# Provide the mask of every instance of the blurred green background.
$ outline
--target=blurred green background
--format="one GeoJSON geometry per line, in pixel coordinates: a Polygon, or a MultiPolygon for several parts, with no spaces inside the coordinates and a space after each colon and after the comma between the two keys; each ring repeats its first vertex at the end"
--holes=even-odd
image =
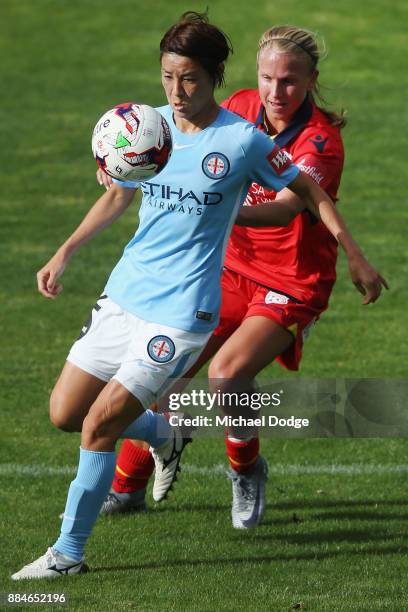
{"type": "MultiPolygon", "coordinates": [[[[113,226],[101,234],[75,256],[64,276],[65,293],[52,303],[37,294],[35,274],[73,229],[100,193],[90,146],[92,128],[102,113],[116,103],[131,100],[157,105],[164,103],[159,74],[158,45],[163,32],[186,10],[205,10],[207,4],[159,1],[144,3],[128,0],[0,0],[1,175],[0,206],[0,326],[1,338],[0,405],[0,468],[4,543],[2,590],[10,589],[8,573],[41,554],[48,537],[56,531],[70,476],[47,473],[43,466],[75,466],[79,438],[54,431],[47,419],[48,396],[71,344],[138,221],[135,205],[113,226]],[[27,474],[23,467],[41,466],[27,474]]],[[[287,474],[285,464],[341,465],[351,463],[395,466],[405,465],[406,441],[307,440],[270,442],[265,454],[283,463],[272,481],[266,524],[251,534],[235,534],[228,523],[229,489],[217,473],[207,478],[196,472],[187,473],[173,502],[146,517],[99,524],[90,551],[103,572],[68,582],[74,609],[133,608],[140,610],[286,610],[301,600],[309,610],[395,610],[407,598],[401,577],[406,575],[406,475],[405,470],[349,476],[287,474]],[[130,596],[136,584],[140,598],[130,596]]],[[[344,132],[346,162],[339,207],[366,253],[392,286],[374,306],[364,307],[348,276],[344,257],[340,257],[336,287],[329,308],[307,342],[301,372],[292,374],[273,364],[263,373],[267,377],[358,378],[405,378],[407,373],[407,286],[406,94],[408,82],[408,6],[403,0],[360,3],[344,0],[331,4],[315,1],[257,2],[219,0],[208,3],[210,19],[229,34],[235,51],[227,67],[226,88],[217,93],[219,101],[238,88],[256,86],[255,59],[258,40],[263,31],[275,23],[291,23],[317,31],[326,42],[327,56],[319,68],[323,92],[334,108],[347,108],[348,125],[344,132]]],[[[210,466],[224,458],[219,440],[194,445],[187,456],[187,464],[210,466]]]]}

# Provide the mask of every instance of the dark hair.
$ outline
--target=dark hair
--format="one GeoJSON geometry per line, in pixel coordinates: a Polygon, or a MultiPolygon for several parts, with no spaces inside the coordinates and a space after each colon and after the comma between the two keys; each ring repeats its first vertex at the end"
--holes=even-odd
{"type": "Polygon", "coordinates": [[[160,61],[164,53],[173,53],[196,60],[209,74],[212,78],[215,86],[224,86],[224,63],[233,51],[231,43],[227,35],[215,26],[209,23],[207,13],[199,13],[190,11],[183,14],[178,22],[167,31],[160,42],[160,61]]]}

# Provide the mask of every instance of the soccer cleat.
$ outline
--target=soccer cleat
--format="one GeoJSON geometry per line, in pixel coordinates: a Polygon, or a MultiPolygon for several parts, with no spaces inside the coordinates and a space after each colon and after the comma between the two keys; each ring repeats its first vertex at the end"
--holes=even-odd
{"type": "Polygon", "coordinates": [[[229,472],[229,477],[232,481],[233,502],[231,514],[233,527],[239,529],[247,529],[255,526],[259,524],[265,509],[265,484],[268,478],[268,466],[265,459],[259,456],[256,462],[254,469],[249,473],[239,473],[232,469],[229,472]]]}
{"type": "Polygon", "coordinates": [[[183,426],[183,418],[190,416],[179,413],[178,418],[179,424],[172,426],[170,438],[159,448],[151,449],[152,454],[155,464],[155,478],[153,486],[153,499],[157,502],[164,500],[171,489],[173,482],[177,480],[177,472],[181,471],[179,466],[181,455],[186,445],[192,441],[191,433],[194,428],[183,426]]]}
{"type": "Polygon", "coordinates": [[[145,488],[129,493],[120,493],[112,491],[108,494],[103,503],[100,513],[102,515],[106,515],[128,513],[143,513],[147,512],[147,507],[145,499],[146,489],[145,488]]]}
{"type": "Polygon", "coordinates": [[[57,578],[61,576],[73,575],[88,572],[89,570],[83,559],[79,561],[70,558],[57,551],[52,548],[48,548],[47,552],[32,563],[25,566],[19,571],[10,576],[12,580],[36,579],[47,578],[57,578]]]}

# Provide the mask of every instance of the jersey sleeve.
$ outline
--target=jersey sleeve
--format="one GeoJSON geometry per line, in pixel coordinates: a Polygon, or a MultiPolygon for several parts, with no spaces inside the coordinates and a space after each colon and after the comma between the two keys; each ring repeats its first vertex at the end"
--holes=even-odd
{"type": "Polygon", "coordinates": [[[251,139],[249,147],[246,151],[249,161],[249,174],[252,181],[277,192],[288,186],[296,177],[299,173],[299,168],[292,163],[288,155],[268,136],[251,126],[251,139]]]}
{"type": "Polygon", "coordinates": [[[139,188],[140,184],[139,182],[131,181],[124,181],[113,178],[112,181],[114,183],[121,187],[126,188],[130,188],[135,189],[139,188]]]}

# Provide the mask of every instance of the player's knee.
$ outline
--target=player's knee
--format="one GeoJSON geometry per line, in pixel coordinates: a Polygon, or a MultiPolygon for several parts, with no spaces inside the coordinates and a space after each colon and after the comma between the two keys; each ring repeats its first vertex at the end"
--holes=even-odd
{"type": "Polygon", "coordinates": [[[67,404],[65,397],[58,392],[54,390],[50,398],[50,419],[53,425],[59,429],[68,432],[75,432],[80,431],[77,421],[72,415],[67,404]]]}
{"type": "Polygon", "coordinates": [[[120,431],[116,431],[119,429],[117,417],[120,413],[121,396],[114,391],[106,395],[102,401],[93,407],[83,421],[82,432],[82,445],[87,448],[91,448],[96,443],[101,440],[109,440],[113,442],[117,440],[120,431]]]}
{"type": "Polygon", "coordinates": [[[81,447],[90,449],[97,448],[102,440],[104,443],[115,444],[119,436],[119,432],[117,432],[114,423],[109,419],[105,418],[103,414],[89,414],[84,420],[82,429],[81,440],[81,447]]]}
{"type": "Polygon", "coordinates": [[[103,420],[98,418],[94,414],[90,414],[84,419],[81,438],[81,446],[85,448],[92,448],[94,444],[98,442],[104,435],[105,431],[104,424],[103,420]]]}
{"type": "Polygon", "coordinates": [[[219,357],[215,357],[211,362],[208,369],[208,375],[210,379],[219,379],[226,380],[233,379],[240,376],[244,374],[244,369],[241,364],[237,361],[231,360],[227,361],[219,357]]]}
{"type": "Polygon", "coordinates": [[[78,428],[77,423],[68,416],[62,412],[50,406],[50,419],[53,425],[57,428],[63,431],[68,432],[76,432],[80,431],[78,428]]]}

